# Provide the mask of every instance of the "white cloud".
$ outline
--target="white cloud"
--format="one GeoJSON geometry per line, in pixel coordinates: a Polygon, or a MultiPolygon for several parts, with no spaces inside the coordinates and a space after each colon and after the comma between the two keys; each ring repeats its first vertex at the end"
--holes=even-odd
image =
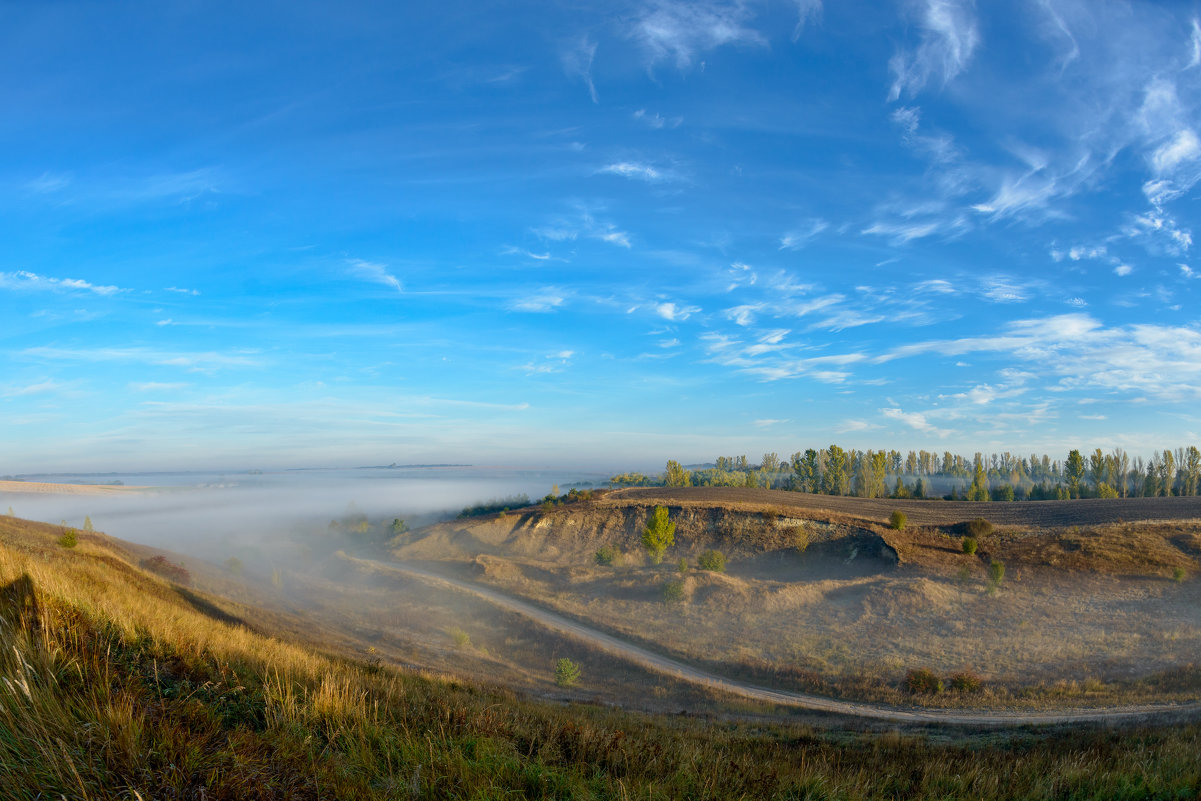
{"type": "Polygon", "coordinates": [[[198,296],[201,294],[199,290],[193,289],[181,288],[172,286],[166,288],[166,291],[180,294],[184,294],[194,296],[198,296]]]}
{"type": "Polygon", "coordinates": [[[644,109],[639,109],[632,113],[633,118],[642,122],[652,129],[676,128],[683,123],[683,117],[677,116],[668,118],[663,116],[657,112],[649,112],[644,109]]]}
{"type": "Polygon", "coordinates": [[[659,316],[670,321],[683,321],[688,319],[691,315],[701,311],[700,307],[694,306],[678,306],[672,302],[665,302],[659,304],[654,307],[655,313],[659,316]]]}
{"type": "Polygon", "coordinates": [[[352,275],[367,281],[387,286],[403,293],[403,286],[399,279],[392,275],[385,265],[360,259],[352,259],[347,261],[348,270],[352,275]]]}
{"type": "Polygon", "coordinates": [[[660,170],[650,165],[633,162],[618,162],[601,167],[597,172],[616,175],[627,178],[653,182],[665,180],[667,176],[660,170]]]}
{"type": "Polygon", "coordinates": [[[594,104],[599,102],[598,94],[592,78],[592,67],[598,45],[585,36],[564,47],[560,53],[561,63],[567,76],[581,79],[588,89],[591,99],[594,104]]]}
{"type": "Polygon", "coordinates": [[[897,52],[890,61],[889,66],[894,78],[888,97],[889,101],[897,100],[903,92],[911,96],[919,92],[933,79],[945,85],[966,68],[980,40],[973,4],[956,0],[924,0],[920,5],[920,42],[914,50],[897,52]]]}
{"type": "Polygon", "coordinates": [[[0,397],[10,398],[11,397],[21,397],[38,394],[53,392],[63,389],[66,385],[62,384],[51,379],[46,379],[36,383],[21,386],[9,387],[0,392],[0,397]]]}
{"type": "Polygon", "coordinates": [[[510,310],[538,313],[544,313],[554,311],[564,303],[565,299],[561,293],[553,290],[544,290],[538,294],[525,296],[515,300],[509,305],[510,310]]]}
{"type": "Polygon", "coordinates": [[[1116,275],[1124,277],[1129,275],[1132,273],[1133,269],[1129,264],[1120,264],[1115,267],[1113,271],[1116,275]]]}
{"type": "Polygon", "coordinates": [[[797,7],[798,15],[798,21],[794,29],[792,37],[794,42],[799,38],[805,27],[811,21],[820,20],[823,9],[823,5],[822,0],[794,0],[797,7]]]}
{"type": "Polygon", "coordinates": [[[103,296],[110,296],[122,291],[119,287],[108,285],[96,285],[81,279],[48,277],[27,271],[17,271],[9,273],[0,272],[0,289],[20,290],[24,291],[87,292],[103,296]]]}
{"type": "Polygon", "coordinates": [[[952,284],[948,281],[943,279],[931,279],[919,283],[915,285],[914,289],[919,292],[926,292],[938,294],[954,294],[956,290],[952,284]]]}
{"type": "Polygon", "coordinates": [[[1173,138],[1156,149],[1151,156],[1151,166],[1156,175],[1163,175],[1173,172],[1185,162],[1197,160],[1201,153],[1201,141],[1190,127],[1177,132],[1173,138]]]}
{"type": "Polygon", "coordinates": [[[893,244],[904,244],[916,239],[928,237],[938,232],[940,225],[936,222],[914,223],[889,223],[877,222],[862,231],[862,233],[889,237],[893,244]]]}
{"type": "Polygon", "coordinates": [[[605,242],[627,248],[631,248],[631,243],[629,239],[628,233],[614,229],[602,230],[596,233],[595,237],[605,242]]]}
{"type": "Polygon", "coordinates": [[[88,349],[84,348],[72,349],[42,346],[30,348],[20,351],[23,356],[43,359],[82,362],[122,362],[180,367],[199,372],[206,372],[225,367],[259,367],[263,362],[251,351],[236,351],[228,353],[205,352],[163,351],[137,347],[121,348],[116,347],[88,349]]]}
{"type": "Polygon", "coordinates": [[[801,227],[785,234],[780,241],[780,249],[786,249],[793,250],[803,248],[819,234],[828,228],[829,224],[825,220],[818,218],[814,218],[805,222],[801,227]]]}
{"type": "Polygon", "coordinates": [[[1015,283],[1013,279],[1001,276],[994,276],[981,280],[981,295],[989,300],[999,303],[1005,303],[1024,302],[1027,298],[1027,289],[1015,283]]]}
{"type": "Polygon", "coordinates": [[[758,32],[743,25],[750,15],[747,5],[740,2],[729,3],[701,0],[682,2],[678,0],[660,0],[655,2],[634,22],[630,34],[643,48],[651,65],[670,58],[680,70],[688,70],[699,53],[729,44],[766,46],[767,42],[758,32]]]}
{"type": "Polygon", "coordinates": [[[924,414],[916,412],[905,412],[898,407],[879,409],[879,413],[885,418],[897,421],[913,429],[929,435],[941,437],[947,436],[950,432],[936,427],[927,420],[924,414]]]}

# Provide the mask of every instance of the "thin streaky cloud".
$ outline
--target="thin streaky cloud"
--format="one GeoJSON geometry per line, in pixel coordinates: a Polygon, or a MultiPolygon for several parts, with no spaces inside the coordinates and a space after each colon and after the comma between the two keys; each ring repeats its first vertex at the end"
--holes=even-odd
{"type": "Polygon", "coordinates": [[[920,32],[920,41],[914,49],[898,51],[888,63],[894,78],[888,94],[888,101],[896,101],[903,93],[912,96],[918,94],[933,80],[944,86],[966,68],[980,41],[974,3],[958,0],[923,0],[918,11],[920,32]]]}
{"type": "Polygon", "coordinates": [[[398,292],[404,291],[402,282],[389,271],[386,265],[359,259],[349,259],[347,263],[348,270],[354,276],[366,281],[383,285],[394,289],[398,292]]]}
{"type": "Polygon", "coordinates": [[[633,22],[629,35],[641,45],[651,66],[661,61],[671,60],[680,71],[691,68],[699,54],[729,44],[738,44],[764,47],[768,42],[759,32],[745,25],[750,16],[750,9],[742,3],[729,3],[701,0],[694,2],[681,2],[677,0],[658,0],[633,22]]]}
{"type": "Polygon", "coordinates": [[[120,287],[109,285],[96,285],[82,279],[50,277],[27,271],[21,270],[16,272],[6,273],[0,272],[0,290],[68,292],[86,292],[103,296],[111,296],[123,291],[120,287]]]}
{"type": "Polygon", "coordinates": [[[565,46],[559,54],[564,71],[568,76],[581,80],[587,88],[593,104],[599,104],[599,97],[592,76],[592,68],[597,50],[597,44],[585,35],[565,46]]]}

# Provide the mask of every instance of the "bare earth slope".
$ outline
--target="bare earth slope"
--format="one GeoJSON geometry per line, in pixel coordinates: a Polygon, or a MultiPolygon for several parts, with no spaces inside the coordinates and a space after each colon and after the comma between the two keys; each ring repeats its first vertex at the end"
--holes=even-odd
{"type": "Polygon", "coordinates": [[[1195,701],[1201,695],[1201,521],[1191,518],[1195,499],[1178,498],[1099,502],[957,504],[909,501],[911,524],[899,532],[880,523],[899,503],[744,489],[650,488],[612,492],[594,500],[440,523],[397,539],[392,552],[399,562],[477,586],[484,585],[709,672],[772,689],[894,704],[1034,710],[1195,701]],[[666,505],[676,526],[675,541],[660,565],[647,558],[640,535],[656,505],[666,505]],[[976,676],[982,689],[914,698],[905,691],[907,673],[916,668],[932,669],[949,686],[956,675],[976,676]],[[975,554],[964,553],[960,523],[984,515],[999,526],[979,537],[975,554]],[[697,569],[706,549],[719,549],[729,560],[724,573],[697,569]],[[613,564],[599,564],[595,554],[612,548],[613,564]],[[999,582],[992,577],[996,563],[1006,568],[999,582]]]}
{"type": "Polygon", "coordinates": [[[1162,717],[1177,718],[1192,717],[1201,711],[1201,702],[1182,704],[1147,704],[1099,709],[1065,709],[1052,712],[1019,712],[988,710],[939,710],[905,709],[877,704],[846,701],[800,692],[767,688],[721,676],[606,633],[532,604],[476,584],[444,576],[410,565],[374,563],[378,568],[420,578],[434,585],[444,586],[482,598],[504,609],[522,614],[549,628],[652,670],[717,691],[768,703],[799,707],[846,716],[905,723],[932,723],[972,727],[995,726],[1047,725],[1086,722],[1114,722],[1162,717]]]}

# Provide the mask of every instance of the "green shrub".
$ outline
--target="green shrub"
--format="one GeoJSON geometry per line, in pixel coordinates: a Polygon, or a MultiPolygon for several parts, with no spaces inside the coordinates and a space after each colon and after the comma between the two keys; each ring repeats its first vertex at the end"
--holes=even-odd
{"type": "Polygon", "coordinates": [[[76,530],[72,528],[67,528],[59,539],[58,544],[65,548],[75,548],[78,541],[78,534],[76,530]]]}
{"type": "Polygon", "coordinates": [[[456,627],[447,628],[447,633],[453,640],[457,648],[464,648],[470,646],[470,638],[469,634],[460,628],[456,627]]]}
{"type": "Polygon", "coordinates": [[[724,572],[726,568],[726,558],[720,551],[712,549],[702,553],[698,559],[698,567],[704,570],[715,572],[724,572]]]}
{"type": "Polygon", "coordinates": [[[890,527],[895,530],[899,531],[905,528],[907,521],[907,517],[905,513],[899,510],[895,510],[891,513],[890,520],[890,527]]]}
{"type": "Polygon", "coordinates": [[[987,536],[993,532],[994,528],[992,524],[987,520],[983,518],[976,518],[963,525],[968,535],[977,539],[987,536]]]}
{"type": "Polygon", "coordinates": [[[972,537],[964,537],[962,541],[962,549],[965,554],[970,555],[974,555],[976,552],[978,547],[978,543],[976,539],[972,537]]]}
{"type": "Polygon", "coordinates": [[[620,558],[620,551],[613,545],[606,544],[600,547],[595,554],[595,560],[598,565],[607,566],[615,564],[620,558]]]}
{"type": "Polygon", "coordinates": [[[581,673],[579,666],[567,658],[560,658],[557,662],[555,668],[555,682],[558,686],[566,688],[576,685],[580,679],[581,673]]]}
{"type": "Polygon", "coordinates": [[[944,689],[942,680],[930,670],[922,668],[908,671],[905,681],[905,686],[908,691],[915,694],[935,694],[940,692],[944,689]]]}
{"type": "Polygon", "coordinates": [[[1182,567],[1177,566],[1173,572],[1173,580],[1179,584],[1183,582],[1187,576],[1186,570],[1182,567]]]}
{"type": "Polygon", "coordinates": [[[980,691],[982,687],[982,681],[979,676],[967,671],[963,671],[952,675],[950,678],[950,684],[951,688],[959,692],[972,693],[980,691]]]}
{"type": "Polygon", "coordinates": [[[1003,581],[1005,573],[1005,567],[1003,563],[998,560],[994,559],[990,561],[989,570],[989,580],[993,587],[999,589],[1003,581]]]}
{"type": "Polygon", "coordinates": [[[677,563],[677,571],[681,574],[686,574],[689,569],[688,560],[684,557],[680,557],[677,563]]]}
{"type": "Polygon", "coordinates": [[[682,580],[674,580],[666,583],[662,592],[664,601],[668,603],[682,602],[685,596],[684,583],[682,580]]]}

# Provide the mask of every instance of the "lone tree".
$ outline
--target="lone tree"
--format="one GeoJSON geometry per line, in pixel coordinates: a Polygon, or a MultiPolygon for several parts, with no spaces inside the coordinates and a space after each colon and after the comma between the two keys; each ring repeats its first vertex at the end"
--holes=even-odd
{"type": "Polygon", "coordinates": [[[656,506],[650,520],[644,530],[642,536],[642,543],[647,550],[654,565],[662,562],[665,550],[674,545],[675,523],[669,520],[669,512],[667,508],[662,506],[656,506]]]}

